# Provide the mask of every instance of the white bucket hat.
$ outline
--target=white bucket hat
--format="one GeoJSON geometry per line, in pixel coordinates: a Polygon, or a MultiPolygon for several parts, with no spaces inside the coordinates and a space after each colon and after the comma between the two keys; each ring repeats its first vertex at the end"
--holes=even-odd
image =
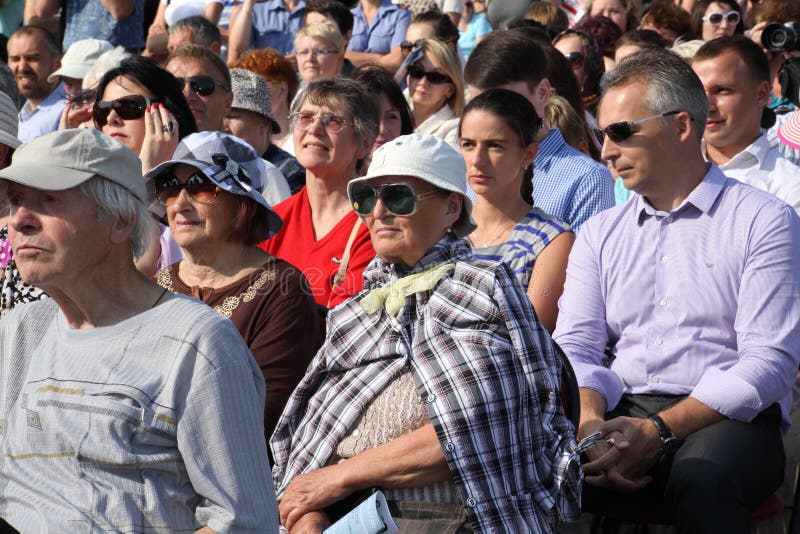
{"type": "Polygon", "coordinates": [[[15,149],[20,146],[21,142],[18,138],[18,116],[16,107],[10,97],[4,93],[0,92],[0,143],[4,144],[12,149],[15,149]]]}
{"type": "Polygon", "coordinates": [[[47,82],[52,83],[60,77],[65,77],[77,79],[83,79],[100,56],[113,48],[112,44],[106,41],[97,39],[90,38],[74,42],[68,49],[61,60],[61,67],[47,77],[47,82]]]}
{"type": "Polygon", "coordinates": [[[460,194],[463,199],[462,213],[451,229],[459,238],[469,235],[477,226],[471,216],[472,203],[467,194],[466,167],[462,156],[443,139],[426,134],[414,133],[409,135],[401,136],[383,145],[374,152],[367,174],[362,177],[351,180],[351,184],[385,176],[409,176],[418,178],[444,190],[460,194]]]}

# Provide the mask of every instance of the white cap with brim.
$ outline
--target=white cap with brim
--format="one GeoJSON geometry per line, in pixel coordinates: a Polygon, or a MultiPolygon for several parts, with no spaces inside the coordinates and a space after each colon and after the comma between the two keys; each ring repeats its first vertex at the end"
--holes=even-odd
{"type": "Polygon", "coordinates": [[[451,229],[457,236],[464,237],[470,234],[477,226],[471,216],[472,203],[467,195],[466,168],[462,155],[440,138],[427,134],[415,133],[409,135],[401,136],[383,145],[374,152],[369,168],[365,176],[351,180],[350,184],[386,176],[409,176],[418,178],[444,190],[460,194],[463,198],[462,213],[451,229]]]}
{"type": "Polygon", "coordinates": [[[119,184],[144,202],[146,197],[146,188],[141,172],[141,161],[126,145],[94,129],[69,129],[55,132],[42,136],[20,146],[13,154],[11,165],[0,171],[0,178],[40,190],[53,191],[61,191],[75,187],[97,175],[119,184]]]}
{"type": "Polygon", "coordinates": [[[73,43],[68,49],[62,58],[60,68],[51,74],[47,78],[48,83],[52,83],[60,77],[65,77],[77,79],[83,79],[100,56],[109,50],[113,49],[113,45],[107,41],[92,38],[88,38],[73,43]]]}

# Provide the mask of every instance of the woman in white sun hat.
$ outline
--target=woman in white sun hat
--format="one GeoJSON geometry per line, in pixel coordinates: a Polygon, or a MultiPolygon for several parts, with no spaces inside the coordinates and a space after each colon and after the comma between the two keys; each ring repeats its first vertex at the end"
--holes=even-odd
{"type": "Polygon", "coordinates": [[[459,153],[442,140],[424,133],[396,137],[375,151],[367,175],[349,182],[348,195],[354,210],[366,223],[377,256],[363,273],[365,290],[329,312],[326,340],[287,405],[270,442],[275,462],[273,473],[279,495],[281,523],[290,530],[319,531],[335,518],[330,505],[346,509],[364,498],[361,491],[379,487],[387,497],[392,515],[403,532],[551,532],[556,522],[578,514],[581,475],[574,461],[574,430],[558,402],[560,365],[552,339],[538,322],[523,289],[505,264],[474,260],[466,237],[475,228],[466,191],[465,164],[459,153]]]}

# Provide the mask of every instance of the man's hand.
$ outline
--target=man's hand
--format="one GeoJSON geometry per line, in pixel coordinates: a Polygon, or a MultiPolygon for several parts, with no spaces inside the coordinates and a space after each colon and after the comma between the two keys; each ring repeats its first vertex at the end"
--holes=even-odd
{"type": "Polygon", "coordinates": [[[340,474],[340,469],[338,465],[333,465],[295,476],[288,486],[281,499],[279,506],[280,522],[291,532],[295,524],[303,516],[311,512],[320,510],[350,495],[352,491],[345,484],[340,474]]]}
{"type": "Polygon", "coordinates": [[[332,525],[324,513],[317,511],[312,511],[304,515],[297,520],[290,532],[290,534],[319,534],[332,525]]]}

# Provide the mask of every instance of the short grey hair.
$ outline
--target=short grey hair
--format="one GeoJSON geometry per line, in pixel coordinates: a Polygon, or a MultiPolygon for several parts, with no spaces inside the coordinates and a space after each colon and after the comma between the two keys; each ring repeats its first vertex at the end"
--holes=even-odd
{"type": "Polygon", "coordinates": [[[143,255],[148,246],[151,228],[148,224],[150,215],[142,201],[126,188],[101,176],[95,176],[80,185],[81,192],[96,203],[100,220],[120,220],[124,223],[136,222],[129,238],[134,258],[137,259],[143,255]]]}
{"type": "Polygon", "coordinates": [[[221,43],[221,33],[218,27],[202,16],[197,15],[184,18],[174,23],[169,29],[170,34],[187,29],[192,32],[192,43],[203,47],[208,47],[215,42],[221,43]]]}
{"type": "Polygon", "coordinates": [[[702,83],[689,65],[681,58],[670,51],[658,49],[643,51],[620,62],[617,67],[604,75],[600,83],[601,94],[605,95],[609,90],[638,82],[645,83],[647,87],[644,98],[645,104],[653,114],[665,113],[678,110],[688,112],[697,127],[696,132],[698,139],[702,138],[708,114],[709,105],[702,83]]]}

